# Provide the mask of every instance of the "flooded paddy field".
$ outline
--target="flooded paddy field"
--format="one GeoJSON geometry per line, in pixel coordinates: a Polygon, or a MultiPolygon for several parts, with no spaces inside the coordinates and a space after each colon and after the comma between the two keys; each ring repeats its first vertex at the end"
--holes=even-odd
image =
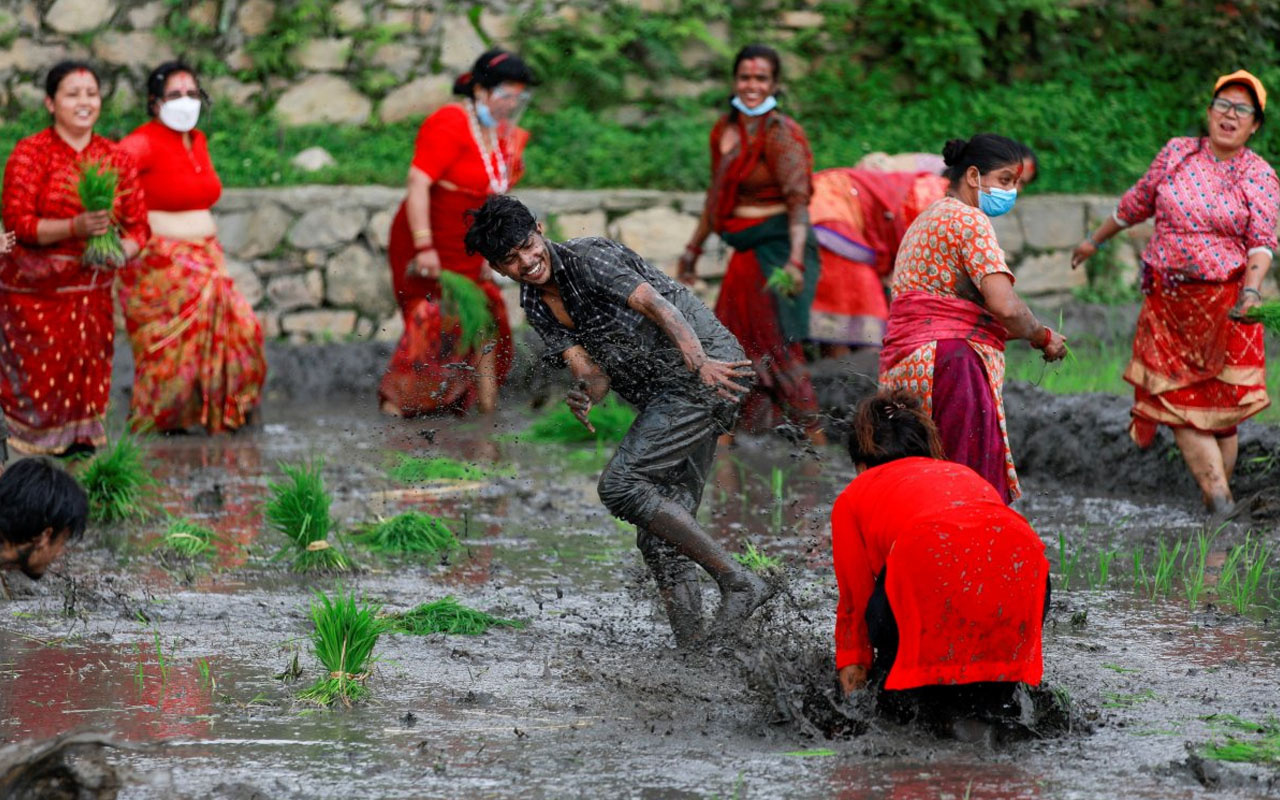
{"type": "MultiPolygon", "coordinates": [[[[784,591],[751,621],[740,640],[677,652],[629,528],[614,521],[597,502],[594,482],[610,448],[535,444],[518,440],[532,413],[514,402],[494,421],[390,420],[367,403],[304,405],[279,397],[267,406],[264,426],[232,436],[147,438],[164,509],[218,531],[214,552],[192,560],[163,554],[155,547],[165,520],[90,529],[41,583],[8,574],[12,599],[0,601],[0,743],[42,739],[73,730],[107,731],[127,745],[104,754],[123,774],[122,798],[510,797],[759,798],[1159,798],[1280,796],[1280,763],[1231,763],[1208,757],[1213,744],[1274,742],[1276,733],[1239,730],[1230,718],[1264,723],[1280,716],[1280,634],[1265,590],[1240,614],[1214,592],[1223,561],[1243,541],[1277,544],[1275,520],[1228,526],[1208,546],[1197,601],[1189,602],[1180,576],[1163,592],[1133,575],[1135,562],[1154,572],[1161,546],[1194,542],[1204,519],[1183,486],[1128,491],[1121,465],[1103,482],[1060,480],[1042,429],[1016,431],[1028,453],[1021,510],[1046,540],[1055,589],[1044,640],[1045,683],[1070,710],[1069,730],[1046,730],[1021,742],[957,741],[878,719],[856,705],[833,712],[832,633],[836,596],[825,515],[854,470],[837,446],[798,458],[781,438],[746,438],[720,453],[700,518],[736,552],[748,543],[781,560],[784,591]],[[342,575],[297,575],[275,556],[287,542],[261,518],[268,482],[281,477],[277,465],[321,457],[339,531],[416,508],[447,518],[464,545],[445,560],[395,560],[346,545],[360,568],[342,575]],[[342,587],[396,611],[451,595],[467,605],[527,622],[523,629],[496,628],[481,636],[381,636],[365,703],[327,710],[297,701],[299,691],[323,673],[309,642],[312,593],[342,587]],[[495,468],[496,478],[405,484],[386,474],[394,453],[445,455],[495,468]],[[828,737],[834,720],[846,720],[857,734],[828,737]]],[[[1265,429],[1248,440],[1261,448],[1273,434],[1265,429]]],[[[1102,399],[1073,398],[1078,406],[1106,406],[1102,399]]]]}

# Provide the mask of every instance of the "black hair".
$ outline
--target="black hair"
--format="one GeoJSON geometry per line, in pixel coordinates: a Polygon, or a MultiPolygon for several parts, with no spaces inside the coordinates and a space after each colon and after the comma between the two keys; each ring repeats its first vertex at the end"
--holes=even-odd
{"type": "Polygon", "coordinates": [[[922,457],[943,458],[943,453],[937,428],[917,397],[904,390],[880,390],[876,395],[862,401],[855,412],[847,443],[852,462],[872,467],[907,457],[922,457]]]}
{"type": "Polygon", "coordinates": [[[160,64],[151,71],[146,79],[147,109],[151,116],[156,116],[158,104],[163,98],[168,79],[176,74],[185,73],[190,74],[195,82],[203,101],[207,103],[208,98],[200,84],[199,79],[194,69],[186,63],[180,60],[171,60],[160,64]]]}
{"type": "Polygon", "coordinates": [[[1251,103],[1255,109],[1254,120],[1258,122],[1260,131],[1265,122],[1265,113],[1262,108],[1259,98],[1253,86],[1246,82],[1242,81],[1231,81],[1218,88],[1213,95],[1214,100],[1225,90],[1230,87],[1234,86],[1242,88],[1246,90],[1250,97],[1251,103]]]}
{"type": "Polygon", "coordinates": [[[73,477],[51,462],[42,458],[31,457],[18,460],[0,475],[0,537],[11,544],[23,544],[35,540],[44,530],[51,528],[56,534],[69,529],[72,540],[79,538],[84,532],[88,515],[88,501],[86,493],[73,477]]]}
{"type": "Polygon", "coordinates": [[[78,71],[86,71],[92,75],[96,83],[101,84],[100,77],[94,67],[87,62],[78,60],[63,60],[54,65],[49,71],[46,76],[45,86],[46,96],[52,100],[55,96],[57,91],[63,80],[72,73],[78,71]]]}
{"type": "Polygon", "coordinates": [[[1015,141],[1020,155],[1019,162],[1030,160],[1033,172],[1032,178],[1028,181],[1028,185],[1035,182],[1038,178],[1040,173],[1040,167],[1037,155],[1031,147],[1020,141],[1015,141]]]}
{"type": "Polygon", "coordinates": [[[523,203],[510,195],[491,195],[480,208],[471,210],[465,213],[471,225],[464,238],[466,252],[470,255],[479,253],[491,264],[501,263],[512,251],[526,242],[531,233],[537,230],[536,218],[523,203]]]}
{"type": "Polygon", "coordinates": [[[943,174],[950,182],[952,189],[956,188],[969,167],[976,166],[980,174],[986,174],[1002,166],[1019,164],[1023,156],[1023,151],[1029,148],[1007,137],[989,133],[982,133],[974,136],[967,140],[959,139],[948,140],[943,149],[942,154],[947,167],[943,174]]]}
{"type": "Polygon", "coordinates": [[[474,88],[479,86],[490,90],[505,82],[516,82],[535,87],[539,82],[532,70],[518,55],[500,48],[493,48],[482,54],[476,61],[470,71],[458,77],[453,86],[454,94],[474,99],[474,88]]]}

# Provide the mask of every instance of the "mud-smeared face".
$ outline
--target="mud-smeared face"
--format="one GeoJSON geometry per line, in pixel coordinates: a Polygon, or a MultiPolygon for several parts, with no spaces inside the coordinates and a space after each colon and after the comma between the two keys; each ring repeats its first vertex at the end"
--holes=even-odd
{"type": "Polygon", "coordinates": [[[1260,126],[1253,103],[1252,97],[1247,89],[1238,85],[1228,85],[1219,92],[1211,103],[1207,115],[1210,141],[1222,149],[1235,150],[1243,147],[1260,126]]]}
{"type": "Polygon", "coordinates": [[[7,569],[17,569],[29,578],[36,580],[42,577],[48,567],[61,553],[70,537],[70,531],[65,529],[55,534],[50,527],[33,541],[20,545],[0,544],[0,563],[7,569]]]}
{"type": "Polygon", "coordinates": [[[544,238],[539,232],[535,231],[520,245],[512,249],[507,256],[497,261],[491,262],[492,267],[505,276],[522,283],[533,285],[544,285],[551,277],[551,262],[549,249],[544,238]]]}

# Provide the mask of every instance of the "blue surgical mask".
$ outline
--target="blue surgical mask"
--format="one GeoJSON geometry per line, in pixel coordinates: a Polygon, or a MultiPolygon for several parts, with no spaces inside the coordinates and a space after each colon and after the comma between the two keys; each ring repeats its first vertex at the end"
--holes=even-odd
{"type": "Polygon", "coordinates": [[[1007,213],[1014,207],[1018,194],[1016,190],[997,188],[992,188],[988,190],[984,190],[981,185],[981,180],[979,177],[979,208],[990,217],[997,217],[1007,213]]]}
{"type": "Polygon", "coordinates": [[[736,110],[745,115],[751,117],[761,116],[776,108],[777,104],[776,98],[771,95],[754,108],[748,108],[736,95],[731,99],[731,104],[736,110]]]}
{"type": "Polygon", "coordinates": [[[493,128],[497,126],[497,122],[487,105],[479,101],[474,102],[477,120],[486,128],[493,128]]]}

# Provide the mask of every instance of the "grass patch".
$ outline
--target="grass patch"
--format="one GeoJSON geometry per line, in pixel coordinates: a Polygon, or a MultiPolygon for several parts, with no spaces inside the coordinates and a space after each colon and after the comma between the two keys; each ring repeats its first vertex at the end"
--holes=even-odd
{"type": "Polygon", "coordinates": [[[495,627],[523,628],[527,624],[521,620],[502,619],[462,605],[452,596],[447,596],[439,600],[420,605],[408,611],[387,616],[388,628],[394,632],[415,635],[427,635],[437,633],[453,635],[480,635],[495,627]]]}
{"type": "MultiPolygon", "coordinates": [[[[351,567],[350,559],[329,543],[328,538],[332,525],[329,514],[331,497],[325,488],[321,472],[323,462],[318,460],[308,463],[293,465],[283,463],[278,466],[288,480],[269,483],[270,498],[266,504],[265,515],[270,525],[289,539],[292,543],[292,565],[295,570],[303,572],[322,570],[345,570],[351,567]]],[[[280,552],[279,558],[291,552],[287,549],[280,552]]]]}
{"type": "Polygon", "coordinates": [[[559,404],[547,411],[518,436],[525,441],[566,444],[588,442],[617,442],[621,440],[634,422],[636,415],[635,411],[610,394],[600,403],[593,405],[587,416],[595,428],[594,434],[581,424],[566,405],[559,404]]]}
{"type": "Polygon", "coordinates": [[[412,511],[367,526],[357,533],[358,541],[373,552],[393,554],[431,555],[458,549],[460,544],[454,533],[438,518],[427,513],[412,511]]]}
{"type": "Polygon", "coordinates": [[[170,519],[168,527],[162,537],[162,542],[165,547],[174,552],[187,557],[196,557],[202,554],[211,547],[216,538],[216,534],[211,530],[184,518],[170,519]]]}
{"type": "Polygon", "coordinates": [[[315,654],[328,674],[299,694],[299,699],[326,707],[339,702],[348,707],[369,695],[365,685],[372,662],[372,653],[384,626],[378,616],[381,606],[358,601],[354,593],[340,594],[334,599],[317,591],[316,600],[312,602],[310,612],[314,627],[312,639],[315,654]]]}
{"type": "Polygon", "coordinates": [[[1280,764],[1280,723],[1274,717],[1263,723],[1254,723],[1229,714],[1215,714],[1202,718],[1221,729],[1227,729],[1226,741],[1207,744],[1203,751],[1205,757],[1222,761],[1271,765],[1280,764]],[[1235,734],[1252,734],[1251,738],[1244,738],[1235,734]]]}
{"type": "Polygon", "coordinates": [[[142,448],[135,437],[127,433],[121,435],[103,451],[92,457],[78,477],[90,500],[90,520],[100,523],[111,523],[133,519],[140,520],[150,517],[155,511],[155,492],[158,482],[148,467],[142,448]]]}
{"type": "Polygon", "coordinates": [[[395,462],[388,470],[388,474],[392,479],[404,483],[418,483],[443,480],[483,480],[496,473],[495,472],[471,463],[467,463],[446,457],[425,458],[412,456],[404,453],[395,453],[395,462]]]}
{"type": "Polygon", "coordinates": [[[733,558],[741,564],[754,572],[760,573],[781,568],[781,563],[778,558],[770,556],[759,550],[752,543],[748,542],[745,549],[742,553],[734,553],[733,558]]]}

